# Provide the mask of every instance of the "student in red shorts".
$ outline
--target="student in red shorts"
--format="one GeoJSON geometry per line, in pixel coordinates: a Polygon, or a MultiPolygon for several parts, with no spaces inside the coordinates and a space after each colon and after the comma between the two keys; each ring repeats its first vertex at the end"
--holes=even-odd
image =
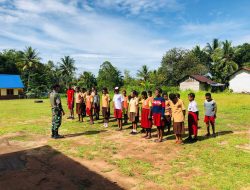
{"type": "Polygon", "coordinates": [[[194,93],[190,93],[189,95],[188,93],[188,97],[190,104],[189,102],[188,109],[188,121],[189,137],[188,136],[187,140],[192,141],[197,141],[198,127],[199,113],[197,104],[195,100],[195,95],[194,93]],[[192,138],[192,135],[194,135],[194,138],[192,138]]]}
{"type": "Polygon", "coordinates": [[[113,99],[114,115],[114,116],[117,120],[118,126],[119,128],[118,129],[119,131],[122,130],[122,114],[123,104],[124,100],[122,95],[119,92],[119,87],[115,87],[114,92],[115,93],[113,99]]]}
{"type": "Polygon", "coordinates": [[[215,101],[216,100],[213,100],[210,93],[206,93],[205,96],[206,99],[204,103],[205,112],[205,116],[204,121],[206,124],[207,128],[207,132],[206,136],[210,136],[210,125],[211,123],[213,133],[213,137],[214,137],[216,136],[215,131],[215,122],[217,110],[217,105],[215,101]]]}
{"type": "Polygon", "coordinates": [[[151,114],[151,110],[152,104],[151,99],[147,97],[147,93],[148,92],[144,91],[140,94],[142,95],[142,99],[141,103],[142,101],[141,116],[141,127],[146,130],[146,135],[142,137],[144,138],[149,139],[151,138],[152,119],[151,114]]]}
{"type": "Polygon", "coordinates": [[[67,102],[68,108],[70,111],[70,116],[66,119],[74,119],[74,90],[71,86],[70,84],[67,91],[67,102]]]}
{"type": "Polygon", "coordinates": [[[157,138],[156,142],[161,142],[163,141],[164,123],[165,104],[165,101],[163,97],[161,97],[162,90],[159,88],[158,87],[155,91],[155,97],[152,104],[152,112],[154,124],[157,128],[158,134],[158,140],[157,138]]]}

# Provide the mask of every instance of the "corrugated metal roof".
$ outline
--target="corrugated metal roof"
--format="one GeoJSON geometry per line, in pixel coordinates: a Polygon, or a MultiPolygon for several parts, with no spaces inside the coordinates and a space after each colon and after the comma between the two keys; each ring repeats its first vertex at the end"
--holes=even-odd
{"type": "Polygon", "coordinates": [[[4,74],[0,74],[0,88],[24,88],[23,82],[22,81],[20,77],[20,75],[16,75],[4,74]]]}
{"type": "Polygon", "coordinates": [[[204,76],[200,75],[192,75],[189,77],[191,77],[197,80],[197,81],[209,84],[217,83],[204,76]]]}
{"type": "Polygon", "coordinates": [[[208,78],[204,76],[200,75],[187,75],[178,81],[179,83],[189,78],[189,77],[194,79],[200,82],[209,84],[213,84],[217,83],[208,78]]]}

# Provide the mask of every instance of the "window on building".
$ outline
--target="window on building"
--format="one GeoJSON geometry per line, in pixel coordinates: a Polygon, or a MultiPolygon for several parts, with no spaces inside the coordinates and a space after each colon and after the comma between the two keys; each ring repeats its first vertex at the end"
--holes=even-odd
{"type": "Polygon", "coordinates": [[[7,89],[7,95],[14,95],[14,90],[12,89],[7,89]]]}

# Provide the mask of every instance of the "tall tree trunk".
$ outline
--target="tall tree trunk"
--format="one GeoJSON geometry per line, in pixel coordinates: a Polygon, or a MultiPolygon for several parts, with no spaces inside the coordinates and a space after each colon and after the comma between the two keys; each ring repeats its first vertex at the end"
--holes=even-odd
{"type": "Polygon", "coordinates": [[[27,92],[29,92],[30,84],[30,70],[28,73],[28,77],[27,88],[27,92]]]}

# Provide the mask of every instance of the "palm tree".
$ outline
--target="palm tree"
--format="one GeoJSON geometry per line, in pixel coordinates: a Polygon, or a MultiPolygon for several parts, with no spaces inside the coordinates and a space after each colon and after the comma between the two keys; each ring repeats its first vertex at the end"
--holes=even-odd
{"type": "Polygon", "coordinates": [[[227,82],[227,76],[228,76],[238,69],[238,67],[237,63],[233,61],[234,55],[234,50],[231,44],[232,43],[227,40],[223,42],[222,43],[222,48],[220,49],[217,48],[213,53],[211,56],[214,64],[212,69],[216,79],[221,81],[222,82],[227,82]]]}
{"type": "Polygon", "coordinates": [[[148,69],[147,65],[143,65],[140,70],[137,71],[137,76],[141,78],[146,82],[149,78],[150,76],[149,67],[148,69]]]}
{"type": "Polygon", "coordinates": [[[30,84],[30,76],[32,69],[36,68],[38,65],[41,59],[38,55],[39,55],[39,53],[35,51],[37,50],[29,46],[30,47],[26,47],[26,49],[24,51],[21,59],[20,62],[23,66],[22,69],[27,71],[28,73],[27,92],[28,90],[29,92],[30,84]]]}
{"type": "Polygon", "coordinates": [[[205,48],[206,52],[210,55],[212,55],[216,49],[220,47],[220,43],[218,39],[215,38],[215,40],[214,38],[211,44],[209,43],[208,42],[205,48]]]}
{"type": "Polygon", "coordinates": [[[83,87],[83,86],[89,89],[92,87],[97,85],[97,81],[94,75],[90,72],[85,71],[79,76],[78,83],[77,85],[83,87]]]}
{"type": "Polygon", "coordinates": [[[75,62],[75,60],[69,56],[65,56],[64,58],[61,58],[61,62],[59,64],[59,70],[62,78],[63,76],[65,84],[67,87],[70,82],[72,82],[73,78],[73,77],[75,73],[76,68],[74,64],[75,62]]]}
{"type": "Polygon", "coordinates": [[[222,48],[224,60],[225,58],[227,61],[231,61],[233,59],[234,51],[233,46],[232,48],[232,43],[230,41],[226,40],[225,42],[222,42],[223,47],[222,48]]]}
{"type": "Polygon", "coordinates": [[[192,50],[192,52],[195,56],[196,57],[199,59],[200,63],[204,65],[209,68],[211,67],[211,62],[212,60],[210,54],[206,53],[206,51],[205,50],[200,48],[200,46],[196,45],[192,50]]]}
{"type": "Polygon", "coordinates": [[[202,51],[199,45],[196,45],[193,49],[192,51],[196,54],[199,55],[203,50],[202,51]]]}

